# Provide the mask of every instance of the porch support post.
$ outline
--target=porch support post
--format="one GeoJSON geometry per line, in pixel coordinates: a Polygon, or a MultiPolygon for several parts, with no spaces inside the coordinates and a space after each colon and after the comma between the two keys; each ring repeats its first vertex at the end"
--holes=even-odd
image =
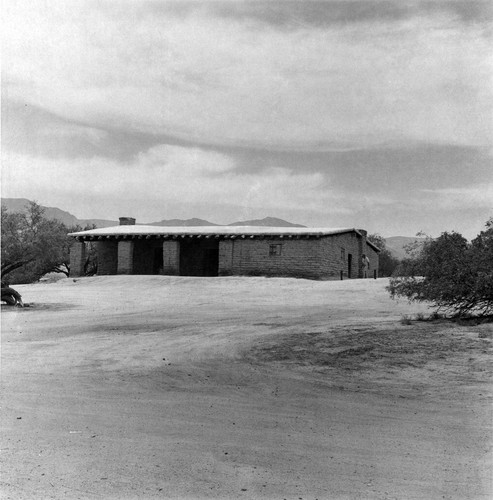
{"type": "Polygon", "coordinates": [[[70,249],[70,271],[69,273],[71,277],[84,276],[84,267],[86,259],[86,250],[84,241],[74,241],[70,249]]]}
{"type": "Polygon", "coordinates": [[[117,259],[118,263],[117,268],[117,274],[133,274],[133,258],[134,242],[131,240],[119,240],[118,243],[118,255],[117,259]]]}
{"type": "Polygon", "coordinates": [[[163,240],[163,275],[180,275],[180,243],[175,240],[163,240]]]}
{"type": "Polygon", "coordinates": [[[223,240],[219,241],[219,267],[218,272],[219,276],[228,276],[233,274],[233,256],[234,240],[228,239],[230,240],[223,240]]]}

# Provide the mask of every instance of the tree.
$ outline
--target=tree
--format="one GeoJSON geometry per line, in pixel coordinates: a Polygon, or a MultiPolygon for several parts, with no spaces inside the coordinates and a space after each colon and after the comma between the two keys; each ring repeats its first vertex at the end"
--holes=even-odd
{"type": "Polygon", "coordinates": [[[486,230],[481,232],[471,243],[470,253],[475,257],[471,264],[471,271],[475,277],[471,294],[478,299],[477,307],[482,309],[488,313],[493,313],[493,216],[486,224],[486,230]]]}
{"type": "Polygon", "coordinates": [[[9,213],[6,208],[2,206],[1,217],[1,230],[2,240],[1,250],[2,262],[1,267],[2,279],[9,274],[9,280],[15,283],[27,283],[36,281],[45,274],[51,272],[61,272],[68,275],[69,269],[69,252],[71,240],[67,235],[69,229],[62,223],[55,220],[50,220],[44,217],[44,209],[34,202],[30,202],[25,213],[9,213]]]}
{"type": "Polygon", "coordinates": [[[403,269],[406,275],[391,279],[388,289],[392,298],[403,296],[412,301],[428,301],[439,311],[452,316],[463,317],[469,315],[489,315],[493,313],[493,218],[486,223],[487,230],[481,232],[470,244],[461,234],[454,232],[446,232],[436,239],[428,238],[417,252],[407,260],[403,269]]]}
{"type": "Polygon", "coordinates": [[[379,258],[379,277],[387,277],[391,276],[399,264],[400,261],[396,258],[392,256],[391,252],[387,249],[386,245],[386,241],[383,237],[376,233],[374,234],[368,235],[367,239],[376,246],[380,249],[379,258]]]}

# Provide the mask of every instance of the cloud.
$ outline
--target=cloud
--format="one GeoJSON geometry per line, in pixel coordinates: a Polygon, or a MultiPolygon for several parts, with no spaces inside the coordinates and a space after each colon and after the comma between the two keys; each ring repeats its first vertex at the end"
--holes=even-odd
{"type": "Polygon", "coordinates": [[[65,159],[46,159],[15,153],[3,152],[4,167],[2,193],[3,197],[27,197],[39,200],[48,199],[53,203],[89,217],[114,217],[120,213],[130,211],[142,220],[162,217],[164,213],[202,204],[244,207],[245,211],[262,209],[275,213],[298,210],[324,212],[330,205],[330,212],[336,214],[348,213],[352,211],[342,195],[331,191],[321,173],[294,174],[286,169],[275,167],[266,169],[259,174],[237,172],[234,159],[221,153],[177,146],[162,145],[151,148],[126,165],[100,157],[89,159],[76,159],[69,162],[65,159]]]}
{"type": "MultiPolygon", "coordinates": [[[[289,30],[257,17],[232,12],[227,17],[216,8],[173,9],[169,4],[94,2],[69,3],[28,0],[10,3],[4,7],[4,81],[9,99],[36,105],[67,120],[84,123],[93,128],[118,128],[150,134],[164,134],[186,141],[205,144],[241,146],[279,150],[346,150],[425,141],[461,145],[489,145],[493,136],[491,41],[482,22],[466,23],[449,9],[409,15],[384,16],[383,20],[368,16],[336,23],[317,23],[308,16],[289,30]]],[[[298,4],[289,2],[282,8],[296,19],[298,4]]],[[[332,5],[320,3],[318,9],[330,9],[332,5]]],[[[257,4],[268,11],[269,2],[257,4]]]]}
{"type": "Polygon", "coordinates": [[[434,205],[438,209],[485,208],[490,209],[493,215],[493,181],[479,184],[457,188],[431,189],[425,189],[421,191],[427,195],[432,195],[434,205]]]}
{"type": "Polygon", "coordinates": [[[285,2],[271,1],[262,2],[254,1],[245,1],[213,2],[206,7],[219,16],[234,19],[240,17],[250,18],[256,22],[268,24],[287,29],[296,29],[300,26],[330,27],[331,25],[373,21],[398,21],[418,16],[443,14],[458,18],[464,22],[482,22],[493,17],[493,10],[489,1],[485,0],[480,0],[424,2],[402,2],[394,0],[320,0],[305,2],[291,1],[288,9],[285,2]]]}
{"type": "Polygon", "coordinates": [[[27,197],[47,206],[56,206],[69,211],[80,218],[103,218],[115,220],[122,215],[134,216],[141,223],[170,218],[184,218],[199,217],[220,223],[273,216],[310,226],[341,227],[360,227],[386,235],[406,234],[412,235],[421,230],[437,235],[444,230],[457,230],[470,238],[477,234],[491,214],[492,182],[478,183],[465,187],[415,189],[411,183],[407,191],[376,191],[363,181],[356,189],[350,185],[343,189],[333,180],[331,171],[294,170],[281,167],[274,161],[264,164],[260,170],[248,171],[240,169],[237,158],[217,151],[166,145],[159,145],[142,152],[133,159],[123,162],[102,157],[68,159],[42,157],[2,150],[2,197],[27,197]]]}

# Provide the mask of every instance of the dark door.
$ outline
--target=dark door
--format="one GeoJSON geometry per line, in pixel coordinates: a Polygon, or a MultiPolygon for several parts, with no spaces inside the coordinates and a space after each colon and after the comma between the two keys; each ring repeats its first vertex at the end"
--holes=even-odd
{"type": "Polygon", "coordinates": [[[348,270],[347,272],[348,278],[351,278],[352,262],[352,254],[348,254],[348,260],[347,258],[348,266],[348,270]]]}

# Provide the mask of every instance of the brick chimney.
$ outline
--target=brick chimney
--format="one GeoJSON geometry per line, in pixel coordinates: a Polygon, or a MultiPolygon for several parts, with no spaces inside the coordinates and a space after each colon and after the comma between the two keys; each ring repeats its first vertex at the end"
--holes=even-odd
{"type": "Polygon", "coordinates": [[[135,225],[136,219],[131,217],[120,217],[119,220],[119,225],[135,225]]]}

